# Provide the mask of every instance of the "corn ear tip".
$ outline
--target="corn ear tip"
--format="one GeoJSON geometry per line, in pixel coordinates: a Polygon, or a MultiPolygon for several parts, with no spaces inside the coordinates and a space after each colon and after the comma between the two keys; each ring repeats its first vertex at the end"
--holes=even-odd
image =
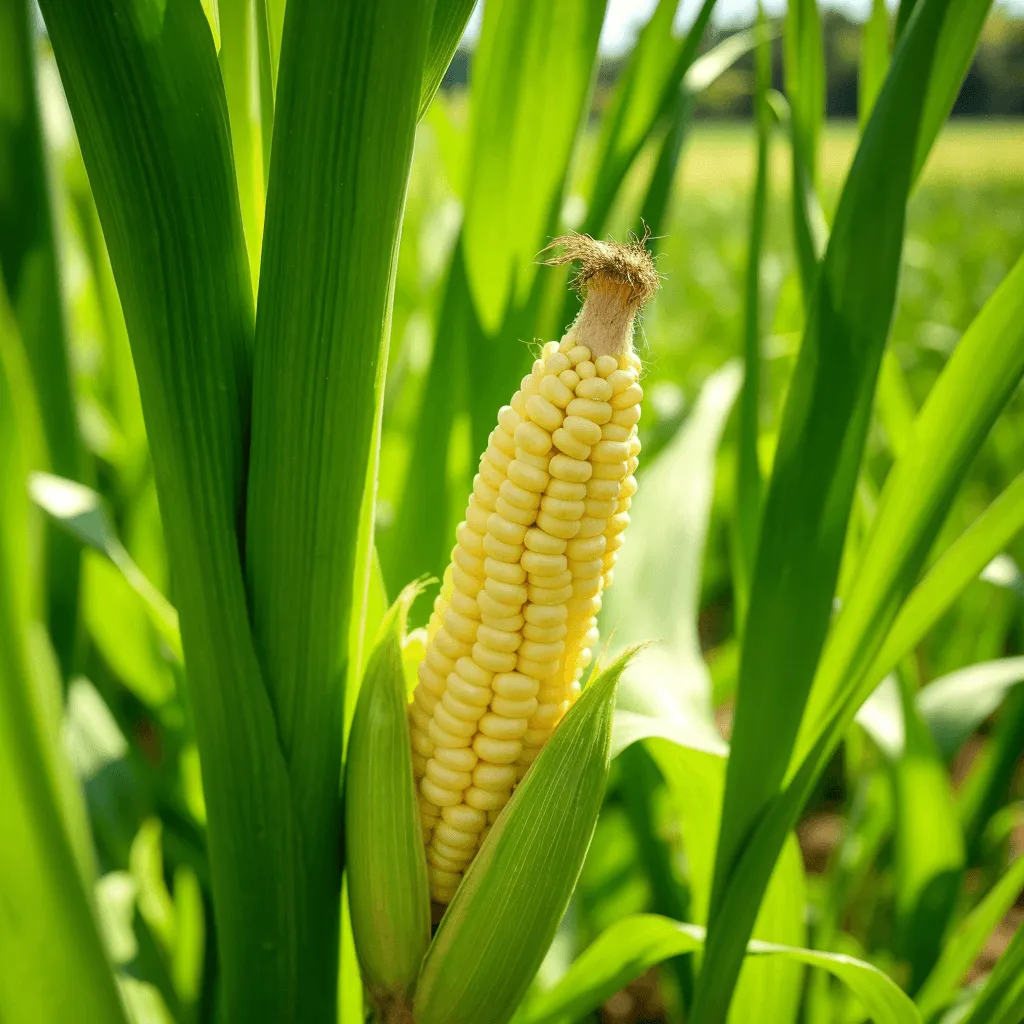
{"type": "Polygon", "coordinates": [[[539,253],[539,257],[559,247],[562,251],[540,262],[545,265],[555,266],[579,262],[579,269],[570,284],[583,296],[592,281],[602,278],[629,287],[630,301],[639,307],[651,298],[660,287],[660,278],[651,255],[646,246],[650,233],[646,226],[641,237],[633,236],[629,243],[599,241],[584,233],[569,233],[555,238],[539,253]]]}

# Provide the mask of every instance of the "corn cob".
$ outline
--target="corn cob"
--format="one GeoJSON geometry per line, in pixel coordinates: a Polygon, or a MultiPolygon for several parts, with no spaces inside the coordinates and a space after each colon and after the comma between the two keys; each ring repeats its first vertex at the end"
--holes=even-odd
{"type": "Polygon", "coordinates": [[[426,651],[410,711],[410,728],[432,900],[447,905],[490,826],[580,690],[580,677],[593,656],[602,591],[611,581],[636,482],[641,362],[631,349],[635,314],[656,289],[659,281],[643,244],[617,245],[572,235],[559,241],[564,253],[552,262],[581,261],[578,284],[586,302],[562,341],[547,343],[490,435],[428,629],[426,651]]]}

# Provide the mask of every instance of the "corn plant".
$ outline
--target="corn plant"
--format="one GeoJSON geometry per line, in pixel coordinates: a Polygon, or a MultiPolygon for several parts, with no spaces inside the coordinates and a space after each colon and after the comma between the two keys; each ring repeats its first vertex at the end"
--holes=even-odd
{"type": "MultiPolygon", "coordinates": [[[[39,0],[45,39],[26,0],[0,0],[0,955],[0,1018],[10,1022],[380,1021],[389,1024],[537,1024],[586,1020],[653,984],[659,1019],[707,1024],[729,1021],[1015,1024],[1024,1015],[1022,930],[979,983],[963,979],[1024,886],[1024,860],[1004,856],[1021,818],[1012,780],[1024,741],[1023,667],[1011,612],[996,625],[993,656],[924,683],[931,638],[983,577],[1012,598],[1021,576],[1008,552],[1024,528],[1024,484],[1016,466],[970,504],[985,451],[1019,456],[1013,408],[1024,366],[1024,258],[1018,258],[922,390],[913,388],[892,339],[910,203],[971,60],[990,0],[904,0],[894,18],[876,2],[862,37],[858,146],[837,198],[823,184],[825,70],[820,12],[812,0],[708,47],[713,0],[676,34],[676,0],[660,0],[610,89],[594,102],[605,0],[486,0],[466,97],[437,93],[474,6],[466,1],[39,0]],[[699,375],[684,414],[663,414],[659,360],[681,344],[662,309],[687,280],[665,236],[686,201],[679,184],[700,92],[749,59],[755,158],[733,358],[699,375]],[[791,248],[790,359],[771,356],[767,273],[774,147],[787,146],[791,248]],[[849,806],[826,873],[811,877],[796,832],[839,770],[849,806]],[[706,662],[698,630],[712,583],[730,594],[729,654],[706,662]],[[947,766],[971,742],[984,745],[957,793],[947,766]],[[771,88],[777,36],[786,90],[771,88]]],[[[955,631],[983,632],[976,610],[955,631]]]]}

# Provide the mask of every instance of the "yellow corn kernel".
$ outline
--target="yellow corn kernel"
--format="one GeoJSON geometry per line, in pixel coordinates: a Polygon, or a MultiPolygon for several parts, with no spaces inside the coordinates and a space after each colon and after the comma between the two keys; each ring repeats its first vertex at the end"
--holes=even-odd
{"type": "Polygon", "coordinates": [[[484,451],[427,632],[427,647],[408,715],[432,899],[446,904],[504,805],[579,692],[581,673],[592,657],[602,590],[611,577],[636,484],[633,474],[640,449],[636,431],[643,391],[639,383],[640,362],[631,349],[632,323],[637,310],[658,285],[650,260],[638,245],[620,247],[576,237],[564,242],[568,256],[583,258],[588,297],[576,321],[560,342],[547,342],[507,406],[501,407],[484,451]]]}

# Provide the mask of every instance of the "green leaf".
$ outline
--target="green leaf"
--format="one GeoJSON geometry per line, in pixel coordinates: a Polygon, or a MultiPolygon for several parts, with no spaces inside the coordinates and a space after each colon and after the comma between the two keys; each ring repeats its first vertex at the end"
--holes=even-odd
{"type": "MultiPolygon", "coordinates": [[[[721,915],[728,921],[742,920],[766,882],[770,850],[778,850],[856,713],[878,678],[870,669],[885,634],[935,538],[974,453],[979,449],[998,413],[1013,392],[1024,370],[1024,259],[1015,266],[964,335],[931,392],[917,420],[912,443],[890,473],[853,585],[826,648],[789,768],[786,787],[765,812],[740,857],[721,915]]],[[[912,27],[904,42],[911,40],[918,29],[912,27]]]]}
{"type": "MultiPolygon", "coordinates": [[[[882,637],[901,623],[893,620],[941,526],[968,465],[1024,373],[1024,258],[1020,260],[983,308],[960,341],[928,397],[916,422],[913,441],[890,473],[850,591],[824,655],[793,760],[794,767],[826,730],[834,737],[843,715],[852,714],[876,683],[882,637]]],[[[929,576],[925,605],[930,623],[936,606],[956,595],[951,580],[971,581],[993,555],[979,550],[982,531],[1002,540],[1020,500],[1020,491],[1016,481],[954,545],[929,576]],[[988,557],[969,575],[964,570],[983,553],[988,557]]]]}
{"type": "Polygon", "coordinates": [[[1024,928],[1019,928],[997,962],[970,1012],[964,1020],[964,1024],[1018,1024],[1024,1014],[1024,928]]]}
{"type": "Polygon", "coordinates": [[[599,37],[607,0],[565,0],[556,4],[519,3],[514,0],[491,0],[485,6],[481,38],[475,55],[470,127],[471,151],[463,233],[467,279],[480,321],[490,335],[498,331],[510,302],[522,302],[528,293],[536,271],[535,254],[542,248],[560,204],[576,136],[589,105],[599,37]]]}
{"type": "MultiPolygon", "coordinates": [[[[254,70],[258,64],[256,49],[256,33],[253,22],[256,8],[263,7],[264,0],[217,0],[223,32],[218,53],[230,123],[234,168],[252,282],[258,282],[262,238],[265,186],[260,148],[260,128],[258,115],[254,113],[260,102],[254,86],[254,70]]],[[[264,140],[269,155],[270,138],[264,140]]]]}
{"type": "Polygon", "coordinates": [[[883,355],[879,376],[876,405],[879,421],[886,433],[889,448],[895,457],[901,456],[910,439],[917,410],[898,359],[890,347],[883,355]]]}
{"type": "Polygon", "coordinates": [[[916,710],[913,687],[903,676],[902,697],[906,735],[905,749],[894,765],[895,821],[895,897],[899,951],[911,967],[910,992],[919,986],[939,955],[942,939],[958,894],[965,858],[964,841],[947,772],[927,725],[916,710]]]}
{"type": "Polygon", "coordinates": [[[183,658],[177,611],[141,571],[118,538],[99,494],[77,483],[45,473],[35,473],[29,479],[30,492],[34,502],[64,527],[81,542],[102,553],[119,572],[141,601],[148,620],[179,664],[183,658]]]}
{"type": "Polygon", "coordinates": [[[195,873],[187,867],[179,866],[174,873],[173,897],[176,928],[175,933],[175,943],[170,965],[173,984],[181,1002],[187,1007],[195,1005],[200,995],[203,974],[206,937],[205,910],[202,891],[195,873]]]}
{"type": "Polygon", "coordinates": [[[789,104],[792,160],[792,203],[794,239],[805,305],[810,307],[818,265],[827,232],[817,214],[818,165],[821,132],[825,114],[825,87],[824,40],[817,0],[794,0],[787,8],[783,41],[786,95],[789,104]]]}
{"type": "MultiPolygon", "coordinates": [[[[954,104],[965,76],[971,64],[979,38],[992,4],[992,0],[960,0],[949,5],[935,53],[925,106],[918,135],[914,169],[914,180],[919,177],[933,145],[954,104]]],[[[903,18],[903,4],[897,20],[903,18]]]]}
{"type": "Polygon", "coordinates": [[[162,657],[145,605],[113,564],[93,551],[86,551],[83,565],[83,616],[91,638],[103,659],[116,675],[147,707],[159,712],[174,699],[176,692],[174,676],[166,658],[162,657]]]}
{"type": "Polygon", "coordinates": [[[430,940],[430,902],[421,825],[412,765],[402,653],[402,639],[407,611],[419,588],[407,588],[389,611],[368,664],[352,726],[345,773],[345,812],[346,864],[351,922],[357,955],[371,993],[382,1007],[411,995],[420,964],[430,940]]]}
{"type": "MultiPolygon", "coordinates": [[[[463,384],[471,347],[486,343],[475,312],[467,280],[463,245],[458,240],[452,255],[437,324],[433,354],[416,421],[407,471],[393,526],[381,540],[381,558],[388,588],[394,593],[412,579],[427,575],[441,579],[452,548],[451,528],[456,510],[451,507],[453,501],[465,502],[467,495],[450,489],[448,471],[450,439],[456,417],[467,401],[463,384]]],[[[513,388],[509,382],[509,398],[513,388]]]]}
{"type": "MultiPolygon", "coordinates": [[[[756,911],[757,899],[732,905],[728,917],[718,918],[743,853],[763,859],[759,879],[746,872],[743,885],[765,884],[777,849],[750,844],[754,828],[783,783],[828,626],[849,514],[871,411],[877,375],[894,304],[915,141],[933,51],[947,0],[927,0],[897,53],[844,188],[826,256],[819,271],[804,338],[786,402],[760,533],[772,542],[759,544],[741,659],[737,704],[709,933],[709,952],[694,1011],[712,1023],[722,1019],[756,911]]],[[[772,832],[780,841],[790,827],[772,832]]]]}
{"type": "Polygon", "coordinates": [[[935,680],[923,689],[917,699],[918,709],[929,728],[943,757],[950,758],[985,719],[999,707],[1012,687],[1024,680],[1024,657],[1012,657],[972,665],[935,680]]]}
{"type": "MultiPolygon", "coordinates": [[[[690,908],[689,915],[697,922],[706,923],[710,904],[715,857],[726,777],[726,760],[721,755],[711,756],[697,748],[683,746],[673,739],[652,738],[646,745],[664,779],[669,802],[678,822],[685,857],[690,908]]],[[[776,865],[752,930],[757,937],[799,946],[806,940],[805,914],[806,887],[801,856],[795,837],[790,837],[776,865]]],[[[742,1024],[759,1014],[768,999],[780,1020],[790,1019],[796,1014],[802,986],[801,969],[788,962],[754,963],[749,961],[742,966],[729,1018],[731,1024],[742,1024]]]]}
{"type": "Polygon", "coordinates": [[[678,5],[677,0],[661,0],[641,33],[604,114],[594,164],[598,171],[592,185],[587,191],[588,206],[584,230],[595,238],[604,234],[609,213],[628,170],[657,126],[676,107],[678,92],[688,71],[694,63],[716,0],[704,0],[690,29],[681,40],[673,36],[672,27],[678,5]]]}
{"type": "Polygon", "coordinates": [[[916,1001],[923,1018],[930,1020],[953,1001],[961,981],[968,972],[993,932],[1016,901],[1024,886],[1024,857],[1018,857],[985,896],[946,939],[940,957],[917,994],[916,1001]]]}
{"type": "Polygon", "coordinates": [[[73,174],[68,176],[69,199],[76,216],[92,278],[100,318],[106,396],[123,443],[122,453],[117,463],[123,489],[134,496],[141,488],[152,487],[149,454],[139,388],[123,313],[93,194],[80,155],[76,155],[73,174]]]}
{"type": "Polygon", "coordinates": [[[365,513],[373,494],[398,245],[433,5],[387,0],[370,5],[324,4],[316,0],[288,0],[282,44],[254,348],[252,425],[245,528],[246,577],[253,629],[263,665],[302,840],[300,917],[306,983],[298,991],[297,1019],[319,1020],[334,1012],[337,979],[340,888],[338,794],[352,620],[367,586],[371,536],[365,513]]]}
{"type": "Polygon", "coordinates": [[[422,119],[440,85],[465,31],[466,24],[476,4],[476,0],[437,0],[434,7],[429,44],[424,70],[418,117],[422,119]]]}
{"type": "Polygon", "coordinates": [[[668,117],[670,124],[662,140],[655,165],[640,211],[640,223],[637,227],[638,234],[645,229],[650,233],[652,242],[656,245],[666,221],[676,183],[678,165],[692,122],[695,99],[738,61],[755,47],[758,35],[752,31],[743,31],[728,36],[694,61],[685,74],[671,113],[668,117]]]}
{"type": "Polygon", "coordinates": [[[1019,688],[1010,694],[989,738],[972,767],[968,776],[958,793],[958,807],[972,864],[982,855],[985,845],[992,840],[993,820],[1001,814],[1004,800],[1019,765],[1020,752],[1024,747],[1024,689],[1019,688]]]}
{"type": "MultiPolygon", "coordinates": [[[[1024,473],[1018,475],[988,507],[942,554],[905,600],[867,674],[872,679],[881,679],[919,643],[960,594],[1010,542],[1024,527],[1024,473]]],[[[961,363],[965,376],[959,387],[968,388],[969,363],[961,363]]],[[[1024,285],[1024,274],[1016,273],[1017,279],[1024,285]]],[[[947,400],[955,400],[956,396],[950,393],[947,400]]],[[[1013,302],[1007,293],[1003,300],[1013,302]]],[[[1024,316],[1024,302],[1020,312],[1024,316]]]]}
{"type": "Polygon", "coordinates": [[[92,914],[89,871],[80,856],[81,840],[89,841],[82,808],[66,802],[69,795],[80,801],[80,794],[69,788],[70,772],[59,746],[54,708],[60,708],[59,678],[47,678],[39,669],[39,652],[29,645],[32,612],[30,538],[39,525],[32,523],[26,483],[40,428],[31,403],[30,368],[16,336],[16,328],[0,282],[0,477],[5,483],[0,489],[0,804],[0,899],[4,908],[4,923],[0,931],[0,1013],[7,1024],[35,1024],[48,1021],[92,1020],[117,1024],[126,1020],[92,914]]]}
{"type": "Polygon", "coordinates": [[[276,97],[286,4],[284,0],[252,0],[255,22],[254,32],[256,49],[258,104],[260,123],[260,151],[262,166],[262,179],[265,190],[269,181],[275,119],[276,97]]]}
{"type": "Polygon", "coordinates": [[[890,62],[890,22],[885,0],[872,0],[872,10],[861,31],[861,43],[858,76],[858,121],[862,130],[866,124],[875,101],[884,81],[890,62]]]}
{"type": "Polygon", "coordinates": [[[512,1016],[542,961],[571,897],[596,825],[608,772],[612,714],[617,682],[633,651],[627,651],[588,686],[551,738],[494,825],[445,914],[424,961],[414,1000],[414,1017],[419,1024],[503,1024],[512,1016]]]}
{"type": "Polygon", "coordinates": [[[240,555],[238,513],[243,506],[253,321],[252,290],[233,169],[221,73],[206,17],[198,3],[146,4],[131,0],[43,0],[41,7],[88,170],[124,311],[143,403],[187,660],[189,694],[202,761],[222,997],[227,1015],[255,1022],[299,1016],[299,994],[309,992],[307,951],[299,952],[304,917],[321,910],[304,893],[297,850],[300,841],[292,811],[292,785],[279,744],[279,733],[252,640],[240,555]]]}
{"type": "Polygon", "coordinates": [[[654,639],[658,640],[640,652],[628,668],[616,720],[616,750],[621,749],[627,736],[644,727],[640,719],[630,724],[630,716],[656,720],[654,735],[691,736],[690,744],[706,749],[722,751],[724,746],[712,723],[710,679],[702,657],[696,627],[700,596],[700,575],[714,490],[717,446],[741,384],[740,366],[733,361],[718,371],[705,382],[693,412],[655,462],[644,471],[630,511],[631,527],[616,566],[614,585],[605,592],[601,620],[603,630],[619,646],[654,639]],[[673,551],[673,559],[665,559],[665,550],[673,551]]]}
{"type": "MultiPolygon", "coordinates": [[[[607,929],[587,948],[557,985],[528,1002],[523,1024],[544,1024],[581,1019],[615,993],[669,957],[702,950],[706,933],[700,926],[682,923],[652,914],[636,914],[621,919],[607,929]]],[[[825,970],[840,980],[857,996],[875,1024],[920,1024],[920,1016],[912,1003],[893,981],[872,965],[841,954],[823,952],[752,940],[747,947],[747,957],[785,959],[825,970]]]]}
{"type": "MultiPolygon", "coordinates": [[[[69,364],[67,328],[45,151],[37,79],[36,40],[30,0],[0,0],[0,163],[5,171],[0,177],[0,271],[30,367],[31,385],[36,392],[50,469],[68,478],[86,479],[88,463],[80,441],[69,364]]],[[[65,674],[72,670],[78,622],[79,553],[71,539],[52,527],[47,536],[48,555],[43,571],[46,582],[49,628],[65,674]]]]}
{"type": "Polygon", "coordinates": [[[764,242],[768,188],[768,159],[773,117],[767,98],[771,82],[772,40],[768,33],[763,8],[758,4],[758,39],[755,57],[754,115],[756,131],[756,172],[750,217],[745,284],[743,340],[743,387],[740,395],[734,508],[732,525],[733,533],[732,565],[738,618],[741,632],[745,617],[754,565],[764,486],[758,451],[760,427],[761,381],[761,267],[764,242]]]}

